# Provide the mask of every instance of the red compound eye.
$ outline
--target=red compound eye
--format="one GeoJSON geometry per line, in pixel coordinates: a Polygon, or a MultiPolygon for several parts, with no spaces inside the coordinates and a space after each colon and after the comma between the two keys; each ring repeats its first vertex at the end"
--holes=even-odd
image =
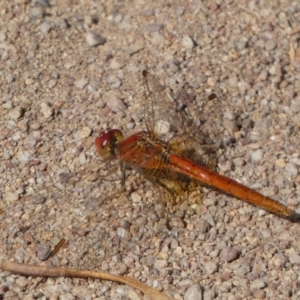
{"type": "Polygon", "coordinates": [[[113,130],[104,131],[100,132],[98,137],[95,139],[95,143],[98,154],[104,159],[106,159],[111,158],[114,154],[114,148],[118,143],[124,139],[121,131],[116,129],[111,129],[113,130]]]}

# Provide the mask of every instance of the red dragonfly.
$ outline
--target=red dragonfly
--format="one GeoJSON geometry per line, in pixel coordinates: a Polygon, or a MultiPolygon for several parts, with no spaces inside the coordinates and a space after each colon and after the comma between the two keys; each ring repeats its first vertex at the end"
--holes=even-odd
{"type": "Polygon", "coordinates": [[[141,131],[126,138],[120,130],[116,129],[101,132],[95,141],[96,147],[99,155],[104,159],[110,160],[119,158],[124,162],[129,165],[139,169],[152,181],[166,177],[173,179],[177,179],[179,174],[206,185],[216,188],[226,193],[263,209],[280,217],[296,222],[300,222],[300,214],[290,209],[281,203],[227,177],[205,167],[202,164],[189,159],[186,153],[191,153],[191,148],[183,137],[180,131],[188,122],[181,118],[179,110],[174,110],[174,102],[166,100],[164,88],[152,74],[145,70],[142,73],[145,83],[147,97],[145,97],[144,118],[145,119],[146,131],[141,131]],[[172,130],[175,124],[176,129],[173,134],[169,134],[172,130]]]}
{"type": "MultiPolygon", "coordinates": [[[[217,102],[209,101],[215,105],[210,107],[208,101],[203,108],[201,118],[193,117],[186,113],[184,107],[178,107],[176,102],[166,91],[164,86],[160,84],[156,78],[147,71],[142,71],[145,89],[144,118],[146,129],[126,138],[120,130],[113,129],[100,133],[95,142],[98,153],[104,160],[114,160],[119,159],[124,165],[128,165],[136,169],[152,182],[160,185],[173,195],[186,190],[186,182],[196,182],[216,188],[286,219],[295,222],[300,222],[300,215],[282,204],[214,171],[215,167],[210,165],[216,154],[215,144],[212,140],[217,140],[215,133],[215,120],[211,121],[211,114],[204,109],[216,111],[217,102]],[[193,125],[201,130],[194,131],[193,125]]],[[[91,226],[91,219],[101,227],[100,233],[103,237],[96,236],[93,240],[101,240],[101,248],[105,248],[104,244],[110,235],[106,221],[119,203],[120,192],[113,193],[109,198],[113,201],[105,201],[108,197],[100,199],[103,206],[102,213],[99,208],[98,193],[99,183],[94,181],[106,177],[99,165],[92,163],[90,168],[85,168],[71,175],[67,173],[60,173],[58,183],[47,185],[23,198],[16,204],[14,210],[9,206],[0,209],[1,225],[6,229],[1,231],[4,235],[3,240],[13,236],[12,242],[3,244],[8,246],[6,251],[10,254],[14,248],[19,249],[20,245],[15,246],[15,243],[24,243],[26,248],[33,240],[40,241],[43,246],[37,250],[39,259],[44,260],[54,255],[64,243],[65,239],[59,240],[53,232],[56,228],[60,235],[72,237],[76,233],[76,243],[71,242],[70,246],[78,252],[81,237],[85,237],[88,231],[82,226],[77,227],[75,232],[72,225],[79,224],[78,217],[90,217],[84,224],[91,226]],[[87,188],[84,180],[88,171],[93,171],[91,183],[87,188]],[[44,246],[44,240],[49,240],[56,245],[53,251],[44,246]],[[69,206],[72,198],[72,192],[77,199],[71,204],[75,207],[71,212],[69,206]],[[20,226],[14,219],[15,214],[17,219],[21,215],[20,226]],[[92,216],[95,212],[100,212],[100,216],[92,216]],[[23,207],[26,207],[26,214],[23,213],[23,207]],[[15,238],[19,233],[22,238],[15,238]],[[66,195],[66,201],[61,201],[66,195]],[[29,233],[32,228],[33,234],[29,233]]],[[[104,193],[108,194],[112,191],[108,180],[108,187],[104,193]]],[[[107,246],[109,256],[112,246],[109,242],[107,246]]],[[[186,94],[186,101],[191,101],[186,94]]]]}

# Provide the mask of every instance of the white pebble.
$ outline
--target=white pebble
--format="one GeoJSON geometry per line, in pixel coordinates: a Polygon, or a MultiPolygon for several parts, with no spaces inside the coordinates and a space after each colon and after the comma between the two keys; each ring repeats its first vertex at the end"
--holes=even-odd
{"type": "Polygon", "coordinates": [[[291,161],[293,163],[300,167],[300,158],[294,157],[296,158],[292,158],[291,161]]]}
{"type": "Polygon", "coordinates": [[[265,287],[266,285],[262,279],[257,279],[253,281],[252,282],[250,285],[250,290],[252,291],[257,289],[261,289],[265,287]]]}
{"type": "Polygon", "coordinates": [[[39,6],[35,6],[30,9],[30,16],[32,20],[42,19],[44,16],[44,10],[43,8],[39,6]]]}
{"type": "Polygon", "coordinates": [[[291,102],[291,106],[290,108],[293,113],[298,113],[300,110],[300,97],[297,98],[292,100],[291,102]]]}
{"type": "Polygon", "coordinates": [[[201,288],[199,284],[196,284],[192,286],[185,292],[184,296],[184,300],[202,300],[202,292],[201,288]]]}
{"type": "Polygon", "coordinates": [[[106,43],[106,39],[99,34],[98,34],[94,32],[88,32],[86,35],[86,41],[89,46],[94,46],[102,45],[106,43]]]}
{"type": "Polygon", "coordinates": [[[50,118],[52,115],[53,111],[51,107],[47,104],[45,103],[43,103],[39,106],[41,107],[41,111],[45,118],[50,118]]]}
{"type": "Polygon", "coordinates": [[[80,130],[78,134],[81,139],[87,138],[89,135],[90,137],[90,135],[92,131],[92,129],[86,126],[84,127],[80,130]]]}
{"type": "Polygon", "coordinates": [[[115,75],[111,75],[107,77],[106,80],[111,86],[114,89],[116,89],[120,87],[122,83],[120,79],[116,76],[115,75]]]}
{"type": "Polygon", "coordinates": [[[284,160],[285,159],[279,158],[281,159],[277,159],[275,162],[276,165],[281,168],[284,168],[286,164],[284,160]]]}
{"type": "Polygon", "coordinates": [[[123,227],[118,227],[117,230],[117,234],[120,238],[124,238],[124,237],[126,234],[126,229],[122,228],[123,227]]]}
{"type": "Polygon", "coordinates": [[[238,87],[238,80],[236,76],[234,75],[230,77],[228,83],[230,87],[234,88],[238,87]]]}
{"type": "Polygon", "coordinates": [[[36,144],[37,143],[37,139],[35,137],[29,136],[25,141],[27,145],[33,148],[36,144]]]}
{"type": "Polygon", "coordinates": [[[86,163],[86,157],[84,153],[82,152],[81,152],[78,159],[80,164],[83,165],[86,163]]]}
{"type": "Polygon", "coordinates": [[[295,166],[297,165],[291,162],[290,162],[288,163],[287,163],[285,167],[285,171],[286,171],[294,176],[297,176],[299,171],[297,166],[295,166]]]}
{"type": "Polygon", "coordinates": [[[18,106],[14,108],[9,112],[9,117],[14,120],[15,120],[19,119],[22,115],[22,108],[19,106],[18,106]]]}
{"type": "Polygon", "coordinates": [[[110,63],[110,68],[114,70],[118,70],[122,68],[124,65],[124,63],[122,63],[115,59],[112,59],[110,63]]]}
{"type": "Polygon", "coordinates": [[[6,40],[7,38],[6,34],[3,32],[1,33],[0,34],[0,42],[2,42],[6,40]]]}
{"type": "Polygon", "coordinates": [[[159,46],[163,44],[164,44],[164,36],[160,35],[162,34],[157,33],[154,35],[153,36],[151,40],[151,43],[155,46],[159,46]]]}
{"type": "Polygon", "coordinates": [[[107,105],[113,112],[124,111],[126,110],[126,106],[124,104],[122,100],[115,95],[111,95],[108,100],[107,103],[107,105]]]}
{"type": "Polygon", "coordinates": [[[50,22],[46,21],[44,22],[40,25],[40,30],[42,34],[45,34],[49,33],[52,28],[52,26],[50,22]]]}
{"type": "Polygon", "coordinates": [[[263,155],[263,151],[259,149],[255,151],[251,151],[250,154],[251,157],[253,161],[259,161],[261,160],[263,155]]]}
{"type": "Polygon", "coordinates": [[[207,84],[212,87],[213,85],[214,87],[217,83],[216,79],[212,77],[209,77],[207,81],[207,84]]]}
{"type": "Polygon", "coordinates": [[[88,80],[84,78],[79,78],[81,79],[77,79],[74,83],[75,87],[79,89],[83,89],[88,83],[89,82],[88,80]]]}
{"type": "Polygon", "coordinates": [[[131,199],[133,203],[136,203],[141,202],[141,198],[142,199],[140,195],[137,193],[135,192],[131,194],[131,199]]]}
{"type": "Polygon", "coordinates": [[[167,261],[165,260],[163,260],[157,259],[154,264],[154,268],[158,270],[163,270],[167,265],[167,261]]]}
{"type": "Polygon", "coordinates": [[[45,7],[50,7],[50,5],[48,0],[37,0],[36,2],[41,5],[45,7]]]}
{"type": "Polygon", "coordinates": [[[188,35],[185,35],[182,40],[182,45],[187,49],[193,49],[195,45],[195,43],[193,39],[188,35]]]}
{"type": "Polygon", "coordinates": [[[29,152],[19,152],[16,156],[16,157],[20,162],[25,163],[29,162],[31,158],[31,156],[29,152]]]}
{"type": "Polygon", "coordinates": [[[300,255],[294,252],[292,252],[289,256],[289,261],[294,265],[300,265],[300,255]]]}
{"type": "Polygon", "coordinates": [[[9,203],[17,201],[19,198],[19,194],[15,192],[9,192],[5,193],[5,200],[9,203]]]}
{"type": "Polygon", "coordinates": [[[205,265],[205,270],[206,270],[208,274],[212,274],[216,272],[218,268],[217,264],[213,262],[207,262],[205,265]]]}

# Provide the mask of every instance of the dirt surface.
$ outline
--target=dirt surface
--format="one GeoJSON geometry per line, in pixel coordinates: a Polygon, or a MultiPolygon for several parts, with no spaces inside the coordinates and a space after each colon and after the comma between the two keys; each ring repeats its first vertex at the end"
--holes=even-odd
{"type": "MultiPolygon", "coordinates": [[[[217,152],[219,172],[280,201],[300,213],[300,26],[300,1],[202,1],[49,1],[17,1],[0,1],[0,88],[1,92],[0,123],[1,162],[0,167],[0,201],[5,213],[0,216],[0,257],[26,263],[68,267],[87,268],[135,278],[176,299],[299,299],[300,257],[300,224],[294,224],[222,193],[205,188],[203,198],[169,209],[163,195],[149,182],[144,182],[133,170],[128,170],[127,192],[120,194],[120,170],[101,180],[94,180],[112,170],[114,164],[101,162],[95,153],[94,140],[99,131],[117,127],[129,134],[143,128],[142,70],[148,69],[177,96],[183,96],[200,120],[202,103],[210,93],[216,93],[222,104],[222,110],[213,110],[211,117],[224,128],[224,147],[217,152]],[[45,262],[39,261],[63,236],[69,240],[56,256],[45,262]]],[[[142,294],[131,288],[115,283],[83,279],[26,277],[0,272],[0,299],[144,299],[142,294]]]]}

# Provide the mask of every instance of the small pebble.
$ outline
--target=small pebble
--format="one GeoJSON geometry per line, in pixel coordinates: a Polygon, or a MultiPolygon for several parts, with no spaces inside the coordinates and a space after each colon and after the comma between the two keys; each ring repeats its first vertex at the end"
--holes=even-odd
{"type": "Polygon", "coordinates": [[[19,119],[22,115],[23,114],[23,110],[22,107],[18,106],[16,107],[15,107],[8,113],[10,114],[8,114],[11,119],[15,120],[19,119]]]}
{"type": "Polygon", "coordinates": [[[24,251],[20,249],[17,249],[15,254],[14,256],[17,262],[22,263],[24,263],[25,255],[24,251]]]}
{"type": "Polygon", "coordinates": [[[94,47],[105,44],[106,42],[106,38],[105,38],[99,34],[91,31],[91,32],[86,33],[86,37],[85,37],[87,45],[90,46],[94,47]]]}
{"type": "Polygon", "coordinates": [[[219,6],[216,2],[212,2],[209,6],[209,8],[212,12],[216,12],[218,10],[219,6]]]}
{"type": "Polygon", "coordinates": [[[266,70],[262,70],[260,74],[258,75],[257,80],[258,81],[265,81],[268,77],[268,72],[266,70]]]}
{"type": "Polygon", "coordinates": [[[169,223],[171,227],[180,228],[184,228],[185,226],[183,220],[179,217],[174,216],[170,219],[169,223]]]}
{"type": "Polygon", "coordinates": [[[110,84],[113,89],[117,89],[121,86],[122,82],[121,82],[120,78],[116,77],[118,76],[112,75],[108,75],[110,76],[106,77],[106,81],[110,84]]]}
{"type": "Polygon", "coordinates": [[[45,118],[49,118],[51,117],[53,113],[53,109],[46,103],[42,103],[40,106],[41,108],[40,112],[41,111],[45,118]]]}
{"type": "Polygon", "coordinates": [[[40,122],[33,120],[33,121],[29,123],[30,129],[34,130],[38,130],[41,126],[40,122]]]}
{"type": "Polygon", "coordinates": [[[38,258],[42,261],[46,260],[49,256],[51,252],[51,250],[50,246],[42,245],[38,245],[36,251],[37,249],[37,254],[38,258]]]}
{"type": "MultiPolygon", "coordinates": [[[[207,290],[204,290],[203,299],[207,300],[211,300],[216,299],[216,294],[215,290],[211,289],[207,290]]],[[[202,299],[200,298],[199,298],[200,300],[202,299]]]]}
{"type": "Polygon", "coordinates": [[[292,158],[290,161],[300,167],[300,158],[292,158]]]}
{"type": "Polygon", "coordinates": [[[57,80],[56,79],[52,79],[50,80],[49,80],[48,84],[48,88],[51,89],[56,86],[57,82],[57,80]]]}
{"type": "Polygon", "coordinates": [[[216,250],[212,250],[209,254],[212,259],[216,258],[219,254],[220,252],[220,250],[218,249],[214,249],[216,250]]]}
{"type": "Polygon", "coordinates": [[[290,108],[291,112],[296,113],[300,112],[300,97],[297,98],[292,100],[291,99],[291,104],[290,108]]]}
{"type": "Polygon", "coordinates": [[[16,157],[20,162],[25,163],[29,162],[31,159],[31,154],[27,152],[19,152],[16,156],[16,157]]]}
{"type": "Polygon", "coordinates": [[[13,95],[11,94],[7,94],[7,93],[3,95],[2,100],[1,98],[3,104],[3,108],[7,109],[11,109],[13,106],[13,105],[12,101],[10,101],[13,97],[13,95]]]}
{"type": "MultiPolygon", "coordinates": [[[[142,300],[141,294],[139,293],[134,290],[130,289],[128,289],[127,292],[127,297],[125,298],[132,300],[142,300]]],[[[125,272],[121,273],[121,271],[125,267],[121,266],[122,269],[119,270],[118,274],[122,275],[126,273],[127,273],[127,268],[125,272]]],[[[122,296],[125,297],[125,296],[126,295],[122,296]]],[[[122,298],[121,296],[120,298],[122,298]]]]}
{"type": "Polygon", "coordinates": [[[33,79],[29,77],[30,78],[26,78],[25,80],[25,84],[27,85],[31,85],[35,82],[34,79],[33,79]]]}
{"type": "Polygon", "coordinates": [[[228,83],[230,87],[235,88],[239,87],[238,86],[238,78],[235,76],[231,76],[229,79],[228,83]]]}
{"type": "Polygon", "coordinates": [[[11,73],[10,73],[6,76],[5,80],[6,78],[6,83],[9,84],[11,84],[14,80],[14,75],[11,73]]]}
{"type": "Polygon", "coordinates": [[[156,13],[155,12],[153,9],[148,8],[143,11],[143,16],[148,16],[146,17],[152,16],[156,13]]]}
{"type": "Polygon", "coordinates": [[[281,168],[284,168],[286,164],[284,160],[280,158],[281,159],[277,159],[275,162],[276,165],[281,168]]]}
{"type": "Polygon", "coordinates": [[[257,290],[253,292],[253,295],[255,299],[265,299],[266,295],[266,292],[264,290],[258,289],[257,290]]]}
{"type": "Polygon", "coordinates": [[[255,151],[251,151],[250,154],[252,160],[255,161],[259,161],[261,160],[263,155],[263,151],[259,149],[255,151]]]}
{"type": "Polygon", "coordinates": [[[202,298],[203,292],[202,294],[201,286],[198,284],[196,284],[192,286],[185,292],[184,296],[184,300],[200,300],[204,299],[202,298]]]}
{"type": "Polygon", "coordinates": [[[154,264],[154,268],[155,268],[160,271],[167,267],[167,265],[168,265],[166,260],[157,259],[154,264]]]}
{"type": "Polygon", "coordinates": [[[3,32],[1,32],[0,35],[0,42],[2,42],[6,40],[7,39],[7,35],[3,32]]]}
{"type": "Polygon", "coordinates": [[[84,89],[84,88],[88,83],[89,81],[88,80],[84,78],[80,78],[80,79],[75,80],[74,84],[76,88],[80,89],[80,90],[84,89]]]}
{"type": "Polygon", "coordinates": [[[294,252],[290,254],[288,258],[290,262],[294,265],[300,265],[300,255],[294,252]]]}
{"type": "Polygon", "coordinates": [[[142,197],[140,196],[141,195],[135,192],[134,191],[131,195],[131,199],[133,203],[137,203],[141,202],[142,197]]]}
{"type": "Polygon", "coordinates": [[[218,269],[218,265],[212,261],[211,262],[207,262],[204,267],[208,274],[212,274],[216,272],[218,269]]]}
{"type": "Polygon", "coordinates": [[[240,50],[242,50],[248,47],[248,39],[246,38],[242,38],[240,39],[236,42],[237,49],[238,48],[240,50]]]}
{"type": "Polygon", "coordinates": [[[239,257],[240,253],[240,251],[235,248],[230,247],[226,247],[221,251],[220,256],[221,260],[227,262],[227,263],[231,262],[239,257]]]}
{"type": "Polygon", "coordinates": [[[114,95],[110,95],[107,101],[107,105],[110,109],[110,110],[114,112],[125,111],[127,108],[121,99],[114,95]]]}
{"type": "Polygon", "coordinates": [[[37,3],[45,7],[50,7],[50,5],[48,0],[36,0],[37,3]]]}
{"type": "Polygon", "coordinates": [[[261,279],[257,279],[253,281],[252,281],[250,285],[250,290],[252,291],[257,289],[261,289],[265,287],[266,285],[261,279]]]}
{"type": "Polygon", "coordinates": [[[216,85],[217,83],[216,79],[212,77],[209,77],[207,81],[207,84],[212,87],[216,85]]]}
{"type": "Polygon", "coordinates": [[[110,62],[110,68],[114,70],[118,70],[124,67],[124,63],[122,63],[115,59],[112,59],[110,62]]]}
{"type": "Polygon", "coordinates": [[[195,43],[193,39],[190,36],[186,35],[182,38],[182,45],[187,49],[193,49],[195,47],[195,43]]]}
{"type": "Polygon", "coordinates": [[[208,232],[211,227],[210,223],[206,220],[200,220],[197,227],[198,227],[199,232],[203,234],[204,233],[208,232]]]}
{"type": "Polygon", "coordinates": [[[79,156],[78,160],[81,165],[84,165],[86,162],[86,157],[84,153],[82,151],[79,156]]]}
{"type": "Polygon", "coordinates": [[[27,278],[22,276],[23,277],[19,277],[16,282],[18,286],[22,287],[22,288],[26,287],[29,283],[31,281],[27,280],[27,278]]]}
{"type": "Polygon", "coordinates": [[[31,20],[33,20],[42,19],[44,16],[44,10],[43,8],[39,6],[34,6],[36,7],[31,7],[30,10],[30,16],[31,20]]]}
{"type": "MultiPolygon", "coordinates": [[[[128,53],[130,56],[135,54],[143,50],[145,46],[143,45],[145,44],[140,43],[142,44],[137,44],[132,46],[128,49],[128,53]]],[[[128,70],[132,68],[135,69],[135,67],[134,66],[130,66],[129,65],[128,70]]]]}
{"type": "Polygon", "coordinates": [[[276,257],[273,261],[274,265],[281,268],[282,267],[286,264],[287,260],[286,258],[282,256],[280,256],[276,257]]]}
{"type": "Polygon", "coordinates": [[[90,136],[92,132],[92,129],[90,127],[84,126],[86,127],[81,128],[78,134],[81,139],[82,139],[86,138],[90,136]]]}
{"type": "Polygon", "coordinates": [[[286,164],[284,170],[294,176],[297,176],[299,171],[299,170],[296,164],[295,164],[291,162],[290,162],[286,164]]]}
{"type": "Polygon", "coordinates": [[[272,39],[268,40],[265,44],[265,49],[269,51],[275,49],[277,45],[277,44],[275,39],[272,39]]]}
{"type": "Polygon", "coordinates": [[[165,26],[161,24],[157,24],[153,23],[153,24],[148,25],[143,28],[142,31],[143,35],[145,33],[152,33],[157,32],[163,29],[164,27],[165,26]]]}
{"type": "Polygon", "coordinates": [[[15,192],[8,192],[3,196],[5,196],[5,200],[9,203],[17,201],[19,198],[19,194],[15,192]]]}
{"type": "Polygon", "coordinates": [[[126,234],[127,230],[125,228],[119,227],[117,229],[117,234],[120,238],[124,238],[126,234]]]}
{"type": "Polygon", "coordinates": [[[49,33],[52,28],[52,24],[50,22],[46,21],[44,22],[40,25],[40,30],[42,34],[46,34],[49,33]]]}

